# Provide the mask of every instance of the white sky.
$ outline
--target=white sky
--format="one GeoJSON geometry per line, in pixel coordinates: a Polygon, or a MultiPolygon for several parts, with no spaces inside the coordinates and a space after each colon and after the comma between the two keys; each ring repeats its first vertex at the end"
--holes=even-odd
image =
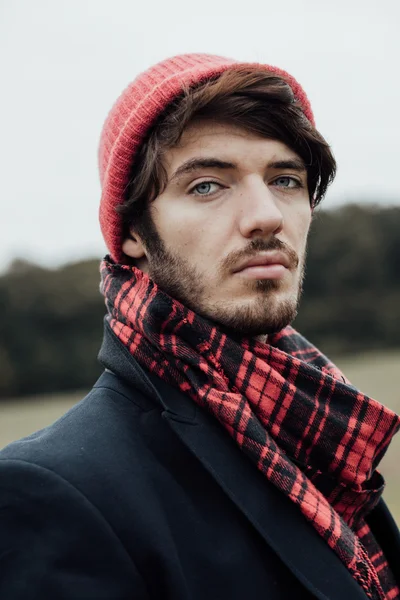
{"type": "Polygon", "coordinates": [[[242,60],[266,62],[288,70],[301,82],[311,101],[319,129],[332,146],[339,166],[338,176],[326,198],[326,206],[357,199],[400,203],[399,137],[400,131],[400,89],[399,72],[400,50],[400,0],[394,0],[234,0],[49,0],[0,0],[0,199],[0,270],[15,256],[51,265],[88,256],[101,256],[105,250],[100,233],[97,217],[100,191],[97,169],[97,145],[102,125],[109,109],[121,91],[138,73],[159,60],[178,53],[195,51],[221,54],[242,60]]]}

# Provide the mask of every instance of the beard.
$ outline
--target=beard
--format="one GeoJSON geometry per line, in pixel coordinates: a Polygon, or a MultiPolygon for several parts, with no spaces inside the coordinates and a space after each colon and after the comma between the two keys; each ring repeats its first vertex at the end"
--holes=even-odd
{"type": "Polygon", "coordinates": [[[279,250],[285,252],[290,259],[291,267],[299,269],[299,280],[295,289],[284,298],[280,298],[281,280],[248,280],[244,282],[251,298],[245,302],[237,299],[219,300],[214,299],[201,271],[184,258],[167,249],[163,241],[159,236],[153,222],[148,222],[146,228],[146,245],[148,265],[148,274],[160,289],[198,315],[216,324],[219,329],[231,337],[237,338],[250,337],[259,337],[278,332],[291,323],[297,315],[298,306],[303,287],[305,258],[300,262],[295,251],[276,238],[267,241],[260,238],[252,241],[245,250],[234,252],[227,256],[218,270],[221,281],[232,275],[232,269],[240,259],[248,258],[261,251],[279,250]]]}

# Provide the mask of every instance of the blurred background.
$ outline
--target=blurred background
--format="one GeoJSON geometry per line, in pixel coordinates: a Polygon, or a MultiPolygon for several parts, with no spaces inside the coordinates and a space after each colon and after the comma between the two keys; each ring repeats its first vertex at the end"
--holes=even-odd
{"type": "MultiPolygon", "coordinates": [[[[97,144],[104,119],[119,93],[139,72],[163,58],[182,52],[210,52],[248,61],[269,62],[289,71],[301,82],[310,97],[319,129],[331,145],[338,162],[338,176],[317,214],[311,232],[305,291],[296,327],[339,365],[355,386],[400,413],[398,373],[400,366],[400,187],[398,139],[400,130],[400,81],[398,76],[400,3],[396,0],[336,0],[333,4],[316,0],[286,0],[283,4],[266,0],[248,0],[244,3],[208,0],[193,5],[182,0],[139,2],[132,0],[0,0],[0,65],[1,69],[0,122],[1,208],[0,271],[0,447],[53,421],[83,396],[101,372],[96,359],[102,335],[103,300],[99,293],[99,260],[105,253],[97,218],[100,190],[97,171],[97,144]]],[[[386,499],[400,523],[400,437],[398,433],[381,466],[387,481],[386,499]]]]}

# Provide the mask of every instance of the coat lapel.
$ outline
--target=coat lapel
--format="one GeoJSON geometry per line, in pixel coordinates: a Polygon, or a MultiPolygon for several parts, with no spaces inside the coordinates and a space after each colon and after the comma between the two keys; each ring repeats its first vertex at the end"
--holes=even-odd
{"type": "Polygon", "coordinates": [[[389,564],[396,582],[400,585],[400,532],[384,500],[381,498],[378,504],[366,519],[375,537],[389,564]]]}
{"type": "Polygon", "coordinates": [[[163,408],[162,415],[179,438],[200,461],[267,543],[311,594],[320,600],[342,600],[347,597],[356,600],[366,600],[367,597],[336,555],[305,519],[299,509],[262,475],[222,428],[219,423],[178,390],[171,387],[156,376],[143,370],[107,326],[99,359],[106,367],[119,375],[146,396],[152,396],[163,408]]]}
{"type": "Polygon", "coordinates": [[[367,596],[355,581],[340,560],[309,523],[305,519],[299,509],[262,475],[215,420],[189,400],[184,394],[171,387],[154,375],[149,374],[150,379],[157,391],[164,409],[163,416],[181,440],[199,460],[270,546],[298,579],[319,600],[342,600],[347,597],[356,600],[366,600],[367,596]]]}

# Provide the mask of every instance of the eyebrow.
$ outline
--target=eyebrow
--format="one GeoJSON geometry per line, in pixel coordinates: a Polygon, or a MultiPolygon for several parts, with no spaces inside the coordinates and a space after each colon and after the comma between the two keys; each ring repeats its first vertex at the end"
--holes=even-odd
{"type": "Polygon", "coordinates": [[[175,181],[184,175],[203,168],[230,169],[236,168],[236,165],[234,163],[223,161],[219,159],[215,158],[193,158],[185,162],[178,167],[171,177],[170,182],[175,181]]]}
{"type": "MultiPolygon", "coordinates": [[[[238,168],[235,163],[225,161],[215,158],[192,158],[180,165],[173,174],[170,179],[170,182],[175,182],[184,175],[200,169],[208,168],[223,169],[227,170],[238,168]]],[[[299,158],[293,158],[291,159],[272,161],[265,166],[270,169],[289,169],[301,172],[306,171],[306,167],[303,161],[299,158]]]]}
{"type": "Polygon", "coordinates": [[[274,169],[288,169],[302,172],[307,170],[305,164],[302,159],[298,158],[294,158],[290,159],[274,161],[268,163],[267,168],[274,169]]]}

